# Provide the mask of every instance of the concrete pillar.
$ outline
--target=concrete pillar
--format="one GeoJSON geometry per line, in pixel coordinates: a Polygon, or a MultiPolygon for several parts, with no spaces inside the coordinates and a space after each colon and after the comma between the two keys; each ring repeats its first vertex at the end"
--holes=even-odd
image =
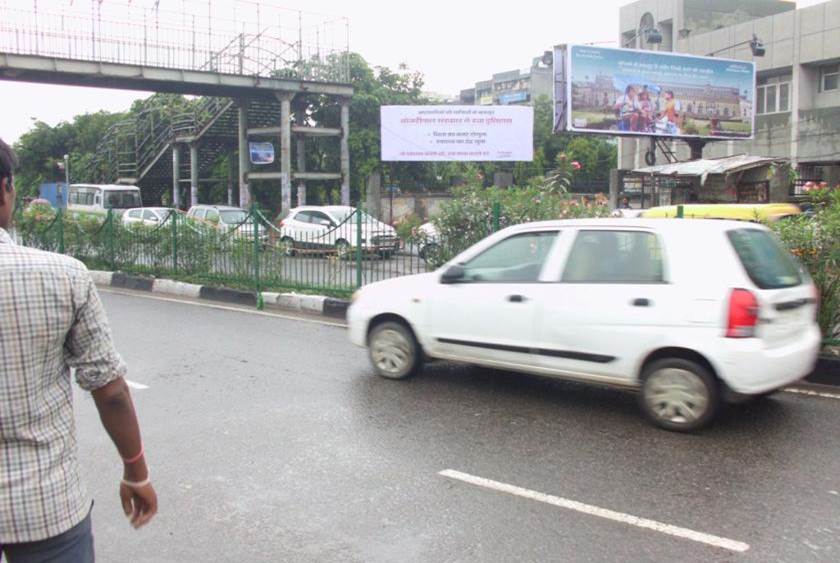
{"type": "Polygon", "coordinates": [[[294,94],[282,94],[278,96],[280,102],[281,108],[280,139],[280,164],[282,176],[281,183],[281,203],[283,206],[282,212],[287,211],[291,205],[291,102],[294,94]]]}
{"type": "Polygon", "coordinates": [[[609,207],[615,210],[618,206],[618,199],[621,180],[621,173],[619,169],[610,170],[609,179],[609,207]]]}
{"type": "Polygon", "coordinates": [[[228,158],[227,166],[228,170],[227,187],[227,205],[232,206],[234,205],[233,194],[234,177],[233,172],[233,162],[232,153],[229,153],[228,158]]]}
{"type": "Polygon", "coordinates": [[[341,129],[342,131],[340,145],[340,155],[342,180],[341,187],[341,199],[342,205],[350,205],[350,161],[348,141],[349,133],[349,100],[343,99],[341,102],[341,129]]]}
{"type": "MultiPolygon", "coordinates": [[[[801,57],[799,40],[793,40],[792,75],[789,93],[790,97],[790,166],[797,171],[799,162],[800,116],[800,100],[802,96],[802,90],[810,88],[809,81],[803,79],[803,69],[800,63],[801,57]]],[[[801,37],[801,10],[793,11],[794,23],[793,37],[797,38],[801,37]]]]}
{"type": "MultiPolygon", "coordinates": [[[[299,135],[296,140],[296,168],[298,172],[306,172],[305,136],[299,135]]],[[[306,205],[306,181],[300,178],[297,182],[297,205],[300,206],[306,205]]],[[[305,111],[299,110],[296,114],[296,124],[301,125],[305,124],[305,111]]]]}
{"type": "Polygon", "coordinates": [[[243,208],[249,208],[251,201],[251,196],[247,178],[250,166],[248,140],[247,136],[248,120],[247,101],[240,101],[238,104],[238,141],[239,163],[239,206],[243,208]]]}
{"type": "Polygon", "coordinates": [[[380,219],[382,218],[381,199],[381,175],[378,173],[373,173],[368,176],[366,186],[366,211],[375,217],[380,219]]]}
{"type": "Polygon", "coordinates": [[[179,209],[181,207],[179,186],[180,176],[180,149],[178,144],[174,143],[172,145],[172,163],[173,169],[172,204],[174,208],[179,209]]]}
{"type": "Polygon", "coordinates": [[[191,143],[189,147],[190,149],[190,205],[194,206],[198,204],[198,190],[199,168],[199,155],[197,143],[191,143]]]}
{"type": "MultiPolygon", "coordinates": [[[[296,141],[297,147],[297,172],[306,172],[305,138],[301,135],[296,141]]],[[[300,178],[297,182],[297,205],[300,206],[306,205],[306,181],[300,178]]]]}

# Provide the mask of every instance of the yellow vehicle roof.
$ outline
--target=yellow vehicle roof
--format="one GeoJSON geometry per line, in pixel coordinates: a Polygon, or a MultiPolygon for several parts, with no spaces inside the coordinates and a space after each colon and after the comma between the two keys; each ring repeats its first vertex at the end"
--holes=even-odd
{"type": "MultiPolygon", "coordinates": [[[[689,204],[683,205],[683,218],[726,219],[730,220],[761,221],[772,220],[787,216],[800,214],[801,210],[796,205],[788,203],[772,203],[768,204],[689,204]]],[[[673,218],[677,216],[677,206],[661,206],[647,209],[639,216],[645,218],[673,218]]]]}

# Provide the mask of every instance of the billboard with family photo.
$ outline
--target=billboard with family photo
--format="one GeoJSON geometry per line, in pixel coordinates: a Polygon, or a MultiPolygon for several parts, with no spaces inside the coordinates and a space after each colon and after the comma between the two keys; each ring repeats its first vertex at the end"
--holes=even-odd
{"type": "Polygon", "coordinates": [[[755,66],[752,62],[660,52],[573,45],[556,47],[554,52],[555,132],[565,131],[599,133],[616,135],[722,139],[752,139],[754,132],[755,66]]]}

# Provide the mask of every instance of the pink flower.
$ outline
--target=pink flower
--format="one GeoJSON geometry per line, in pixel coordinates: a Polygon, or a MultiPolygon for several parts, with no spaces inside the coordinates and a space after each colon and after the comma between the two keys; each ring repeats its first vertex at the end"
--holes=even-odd
{"type": "Polygon", "coordinates": [[[581,169],[581,164],[577,161],[572,161],[571,165],[574,170],[576,170],[576,171],[581,169]]]}

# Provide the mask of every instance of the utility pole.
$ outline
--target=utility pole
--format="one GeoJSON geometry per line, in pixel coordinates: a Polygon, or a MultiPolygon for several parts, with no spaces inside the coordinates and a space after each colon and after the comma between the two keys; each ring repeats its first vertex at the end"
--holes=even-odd
{"type": "Polygon", "coordinates": [[[70,172],[69,169],[69,154],[65,154],[63,158],[64,159],[65,179],[65,189],[64,191],[60,190],[58,195],[60,199],[58,203],[60,208],[63,201],[64,202],[65,194],[64,196],[65,191],[68,195],[69,193],[70,172]]]}

